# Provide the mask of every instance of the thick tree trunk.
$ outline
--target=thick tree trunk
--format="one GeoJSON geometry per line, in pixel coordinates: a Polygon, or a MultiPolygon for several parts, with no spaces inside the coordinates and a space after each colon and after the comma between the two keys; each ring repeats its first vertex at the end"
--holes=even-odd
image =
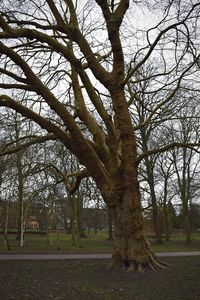
{"type": "Polygon", "coordinates": [[[161,268],[165,265],[160,262],[151,251],[149,244],[144,235],[143,230],[143,218],[142,213],[137,170],[138,166],[137,161],[137,145],[136,140],[127,106],[126,99],[122,90],[115,87],[111,93],[115,115],[116,132],[119,134],[120,143],[115,143],[113,142],[109,144],[112,155],[112,159],[109,166],[109,171],[111,178],[109,187],[110,189],[107,188],[107,194],[100,188],[101,191],[109,208],[113,210],[114,232],[115,242],[112,259],[110,266],[112,268],[126,268],[128,272],[135,270],[139,272],[149,269],[156,269],[161,268]],[[117,152],[119,157],[115,157],[117,152]]]}
{"type": "Polygon", "coordinates": [[[142,272],[148,269],[156,270],[156,269],[164,267],[165,264],[159,261],[155,255],[151,252],[150,246],[148,242],[144,236],[143,229],[143,219],[140,202],[140,198],[137,199],[139,193],[134,191],[133,188],[130,190],[126,190],[120,202],[113,211],[114,221],[114,231],[115,241],[113,253],[112,257],[112,261],[109,267],[114,268],[124,268],[128,271],[134,271],[142,272]]]}

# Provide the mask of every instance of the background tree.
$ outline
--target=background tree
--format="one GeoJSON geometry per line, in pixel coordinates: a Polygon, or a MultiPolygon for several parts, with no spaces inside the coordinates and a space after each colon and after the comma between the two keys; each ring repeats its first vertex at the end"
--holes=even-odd
{"type": "Polygon", "coordinates": [[[190,204],[190,217],[191,227],[193,231],[194,232],[198,232],[200,228],[200,207],[199,203],[195,203],[195,202],[190,204]]]}
{"type": "MultiPolygon", "coordinates": [[[[191,235],[190,212],[190,204],[196,192],[196,187],[195,180],[197,171],[198,173],[199,163],[199,159],[194,152],[189,149],[184,148],[177,151],[173,150],[172,153],[173,161],[176,174],[177,192],[180,198],[182,203],[183,215],[183,219],[184,229],[186,237],[186,243],[191,243],[191,235]]],[[[195,133],[193,126],[197,127],[197,122],[193,123],[189,117],[189,119],[184,115],[180,122],[180,127],[173,130],[173,134],[178,134],[183,143],[187,142],[188,139],[191,139],[190,134],[194,140],[199,140],[199,135],[197,130],[195,133]]],[[[178,139],[177,135],[175,139],[178,139]]]]}
{"type": "Polygon", "coordinates": [[[174,173],[172,167],[172,163],[166,154],[160,156],[157,162],[158,166],[157,172],[158,171],[160,176],[159,180],[160,184],[162,187],[159,199],[160,201],[160,206],[162,207],[163,211],[163,222],[164,228],[165,240],[168,241],[170,240],[170,234],[172,233],[173,229],[173,225],[175,216],[176,216],[174,208],[172,203],[174,196],[175,198],[175,193],[173,189],[171,188],[170,190],[170,186],[172,186],[173,177],[174,173]]]}

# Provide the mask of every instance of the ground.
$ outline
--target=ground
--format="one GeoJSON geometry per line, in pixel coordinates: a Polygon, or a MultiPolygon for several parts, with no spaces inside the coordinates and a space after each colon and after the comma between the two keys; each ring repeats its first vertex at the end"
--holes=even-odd
{"type": "Polygon", "coordinates": [[[109,260],[83,260],[27,261],[0,261],[0,300],[8,300],[12,299],[17,300],[42,300],[51,299],[58,300],[62,299],[71,300],[142,300],[200,300],[200,256],[195,257],[172,257],[163,259],[171,265],[164,270],[154,271],[150,271],[143,274],[133,273],[126,273],[122,271],[105,270],[109,260]]]}

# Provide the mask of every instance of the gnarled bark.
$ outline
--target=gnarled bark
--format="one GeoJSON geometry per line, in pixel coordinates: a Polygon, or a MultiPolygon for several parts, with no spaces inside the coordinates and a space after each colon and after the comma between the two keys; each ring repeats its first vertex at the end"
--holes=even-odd
{"type": "MultiPolygon", "coordinates": [[[[149,243],[145,237],[143,231],[143,219],[140,202],[139,191],[135,192],[133,186],[131,189],[124,191],[123,196],[116,207],[112,209],[114,218],[114,232],[115,240],[112,258],[109,268],[125,269],[129,272],[134,271],[142,272],[149,269],[156,270],[160,268],[164,268],[166,264],[160,261],[154,254],[151,250],[149,243]]],[[[135,189],[138,189],[138,185],[137,187],[135,189]]]]}

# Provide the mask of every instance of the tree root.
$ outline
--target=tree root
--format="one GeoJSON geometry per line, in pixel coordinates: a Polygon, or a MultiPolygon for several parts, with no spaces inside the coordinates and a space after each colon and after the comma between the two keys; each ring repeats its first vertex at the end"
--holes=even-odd
{"type": "Polygon", "coordinates": [[[144,260],[145,261],[139,261],[133,260],[127,261],[129,260],[124,260],[118,255],[114,255],[111,262],[108,266],[107,268],[110,269],[120,269],[124,270],[128,272],[137,272],[142,273],[148,270],[151,270],[156,271],[160,269],[165,269],[168,264],[158,259],[153,253],[149,252],[146,256],[144,260]]]}
{"type": "Polygon", "coordinates": [[[127,270],[127,272],[131,272],[136,271],[136,266],[134,262],[131,262],[127,270]]]}

